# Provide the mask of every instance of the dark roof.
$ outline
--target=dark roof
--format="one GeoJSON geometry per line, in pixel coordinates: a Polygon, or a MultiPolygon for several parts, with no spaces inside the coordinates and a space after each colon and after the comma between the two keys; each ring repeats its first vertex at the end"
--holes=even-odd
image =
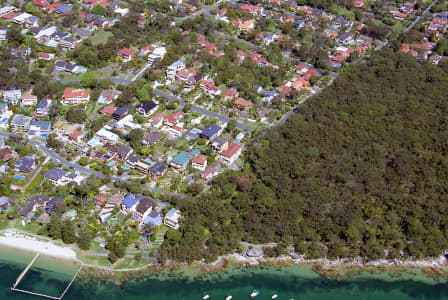
{"type": "Polygon", "coordinates": [[[216,134],[221,130],[221,127],[217,125],[213,124],[211,125],[200,133],[201,136],[205,136],[206,138],[210,138],[214,136],[216,134]]]}
{"type": "Polygon", "coordinates": [[[162,134],[159,134],[151,132],[152,133],[148,133],[142,140],[142,143],[146,145],[150,146],[155,143],[159,141],[163,136],[162,134]]]}
{"type": "Polygon", "coordinates": [[[132,149],[130,146],[124,145],[118,146],[114,145],[110,145],[109,147],[108,145],[108,151],[112,153],[116,153],[122,157],[124,157],[128,155],[128,153],[132,151],[132,149]]]}
{"type": "Polygon", "coordinates": [[[163,162],[159,162],[155,164],[149,169],[150,172],[157,173],[163,173],[167,168],[167,167],[163,162]]]}
{"type": "Polygon", "coordinates": [[[27,205],[27,206],[23,208],[20,212],[20,215],[25,216],[27,215],[33,210],[35,203],[34,201],[30,200],[27,205]]]}
{"type": "Polygon", "coordinates": [[[158,105],[155,102],[151,101],[144,101],[140,103],[137,108],[138,110],[142,110],[145,112],[143,113],[148,113],[158,105]]]}
{"type": "Polygon", "coordinates": [[[34,163],[34,159],[26,156],[26,157],[21,158],[17,161],[14,168],[22,172],[28,171],[32,168],[34,163]]]}
{"type": "Polygon", "coordinates": [[[157,204],[157,203],[154,199],[146,197],[139,202],[136,208],[136,211],[143,214],[145,212],[151,207],[157,204]]]}
{"type": "Polygon", "coordinates": [[[226,139],[220,136],[217,137],[212,140],[212,144],[215,144],[220,147],[226,143],[227,141],[226,139]]]}
{"type": "Polygon", "coordinates": [[[64,198],[60,197],[55,197],[53,198],[47,202],[46,207],[47,212],[51,215],[52,214],[56,212],[56,203],[60,202],[64,202],[64,198]]]}
{"type": "Polygon", "coordinates": [[[142,158],[142,156],[136,153],[131,153],[127,159],[128,162],[135,163],[142,158]]]}
{"type": "Polygon", "coordinates": [[[39,204],[43,205],[50,200],[50,197],[46,195],[42,195],[44,194],[40,195],[34,195],[29,199],[39,204]]]}
{"type": "Polygon", "coordinates": [[[120,118],[128,112],[133,106],[131,104],[127,104],[127,105],[122,107],[118,107],[113,114],[113,116],[115,119],[119,119],[120,118]]]}
{"type": "Polygon", "coordinates": [[[44,178],[50,179],[56,181],[60,180],[66,173],[67,172],[61,169],[56,168],[52,168],[44,174],[44,178]]]}

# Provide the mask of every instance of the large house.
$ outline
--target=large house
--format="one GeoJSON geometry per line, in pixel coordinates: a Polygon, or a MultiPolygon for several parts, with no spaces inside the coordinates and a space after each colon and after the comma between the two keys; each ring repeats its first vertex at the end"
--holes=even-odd
{"type": "Polygon", "coordinates": [[[35,121],[37,120],[30,122],[30,126],[28,131],[28,135],[31,136],[45,138],[50,134],[51,130],[51,122],[49,121],[35,121]]]}
{"type": "Polygon", "coordinates": [[[122,59],[123,57],[123,62],[127,62],[131,61],[134,57],[135,55],[135,51],[132,50],[127,48],[123,48],[119,50],[118,49],[118,54],[122,59]]]}
{"type": "Polygon", "coordinates": [[[219,126],[214,124],[212,124],[200,133],[201,138],[204,138],[208,140],[214,139],[216,137],[220,135],[223,129],[219,126]]]}
{"type": "Polygon", "coordinates": [[[192,150],[186,151],[182,151],[171,160],[169,165],[175,170],[178,171],[184,171],[186,168],[191,159],[195,157],[199,154],[200,154],[200,150],[194,149],[192,150]]]}
{"type": "Polygon", "coordinates": [[[157,109],[157,104],[153,101],[143,101],[137,106],[136,110],[145,117],[147,117],[154,113],[157,109]]]}
{"type": "Polygon", "coordinates": [[[76,105],[86,103],[90,100],[90,94],[86,91],[82,89],[78,89],[67,87],[64,91],[63,100],[62,98],[62,103],[68,105],[76,105]]]}
{"type": "Polygon", "coordinates": [[[10,126],[12,130],[17,131],[26,131],[29,129],[32,118],[21,114],[16,114],[11,121],[10,126]]]}
{"type": "Polygon", "coordinates": [[[23,94],[21,104],[23,106],[32,106],[37,104],[37,96],[32,95],[31,92],[32,91],[27,91],[23,94]]]}
{"type": "Polygon", "coordinates": [[[22,95],[21,90],[15,89],[17,90],[7,90],[3,91],[3,101],[9,104],[13,105],[17,105],[22,97],[22,95]]]}
{"type": "Polygon", "coordinates": [[[66,176],[67,172],[61,169],[57,168],[52,168],[44,174],[43,178],[48,180],[57,186],[66,185],[68,182],[68,177],[66,176]]]}
{"type": "Polygon", "coordinates": [[[121,206],[122,211],[127,214],[131,212],[134,212],[138,204],[144,197],[142,196],[136,196],[132,194],[128,194],[123,200],[121,206]]]}
{"type": "Polygon", "coordinates": [[[179,220],[181,216],[178,210],[174,208],[171,208],[167,213],[164,219],[164,224],[169,227],[177,230],[179,227],[179,220]]]}
{"type": "Polygon", "coordinates": [[[134,219],[135,220],[139,222],[143,221],[149,214],[152,211],[153,207],[157,206],[157,202],[153,199],[146,197],[142,199],[141,199],[135,209],[135,211],[133,215],[134,219]]]}
{"type": "Polygon", "coordinates": [[[241,146],[237,144],[233,143],[227,149],[220,152],[220,155],[224,162],[228,163],[226,164],[231,164],[235,162],[238,158],[241,153],[241,146]]]}

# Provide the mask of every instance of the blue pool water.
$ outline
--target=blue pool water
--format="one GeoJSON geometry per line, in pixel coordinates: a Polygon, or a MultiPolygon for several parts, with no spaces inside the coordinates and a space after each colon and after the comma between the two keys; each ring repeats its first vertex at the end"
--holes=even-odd
{"type": "Polygon", "coordinates": [[[150,158],[147,158],[144,160],[150,164],[154,163],[153,162],[150,158]]]}
{"type": "Polygon", "coordinates": [[[33,214],[31,214],[29,218],[32,219],[34,218],[35,214],[34,212],[33,214]]]}
{"type": "Polygon", "coordinates": [[[108,163],[107,166],[112,167],[114,164],[114,162],[112,161],[108,163]]]}
{"type": "Polygon", "coordinates": [[[7,211],[12,207],[9,205],[6,207],[1,209],[1,211],[7,211]]]}
{"type": "Polygon", "coordinates": [[[14,179],[23,180],[24,178],[24,176],[16,175],[13,176],[14,179]]]}
{"type": "Polygon", "coordinates": [[[1,124],[5,123],[8,119],[9,118],[4,118],[0,121],[0,125],[1,124]]]}

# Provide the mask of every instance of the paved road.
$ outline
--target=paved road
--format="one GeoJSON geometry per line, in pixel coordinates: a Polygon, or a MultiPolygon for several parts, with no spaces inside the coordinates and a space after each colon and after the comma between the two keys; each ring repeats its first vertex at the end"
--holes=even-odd
{"type": "MultiPolygon", "coordinates": [[[[70,162],[46,147],[47,146],[38,141],[27,139],[28,143],[43,153],[48,157],[66,167],[68,167],[80,173],[88,175],[88,176],[93,175],[100,178],[106,178],[107,176],[100,172],[87,168],[81,166],[70,162]]],[[[156,188],[152,188],[144,185],[140,185],[144,191],[150,190],[154,193],[169,195],[169,196],[186,197],[183,195],[179,194],[175,192],[170,192],[160,189],[156,188]]],[[[125,182],[129,184],[135,184],[134,182],[127,180],[127,175],[120,176],[111,176],[111,182],[120,181],[125,182]]],[[[13,134],[4,132],[0,132],[0,136],[4,137],[8,137],[12,136],[19,137],[13,134]]]]}
{"type": "Polygon", "coordinates": [[[422,14],[422,15],[417,17],[417,18],[405,31],[406,33],[416,25],[421,19],[425,17],[425,16],[439,0],[435,0],[422,14]]]}
{"type": "MultiPolygon", "coordinates": [[[[205,115],[205,116],[218,118],[221,121],[226,123],[230,121],[230,118],[211,111],[195,105],[192,105],[192,110],[195,112],[205,115]]],[[[179,97],[169,93],[156,89],[154,89],[154,94],[160,97],[163,97],[168,99],[172,101],[178,101],[180,106],[182,107],[190,103],[184,100],[179,97]]],[[[240,121],[237,121],[237,123],[236,127],[240,129],[245,131],[252,132],[254,131],[254,128],[240,121]]]]}

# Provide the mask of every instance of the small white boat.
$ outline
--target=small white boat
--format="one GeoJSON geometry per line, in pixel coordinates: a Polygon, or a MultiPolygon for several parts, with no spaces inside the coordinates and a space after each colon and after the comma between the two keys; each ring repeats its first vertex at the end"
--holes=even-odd
{"type": "Polygon", "coordinates": [[[255,290],[251,293],[250,297],[253,298],[259,295],[260,293],[256,290],[255,290]]]}
{"type": "Polygon", "coordinates": [[[276,295],[275,293],[272,297],[272,299],[277,299],[278,297],[277,293],[276,295]]]}
{"type": "Polygon", "coordinates": [[[231,300],[232,298],[232,296],[229,296],[225,299],[227,300],[231,300]]]}
{"type": "Polygon", "coordinates": [[[201,298],[204,300],[206,300],[210,298],[210,295],[206,295],[201,298]]]}

